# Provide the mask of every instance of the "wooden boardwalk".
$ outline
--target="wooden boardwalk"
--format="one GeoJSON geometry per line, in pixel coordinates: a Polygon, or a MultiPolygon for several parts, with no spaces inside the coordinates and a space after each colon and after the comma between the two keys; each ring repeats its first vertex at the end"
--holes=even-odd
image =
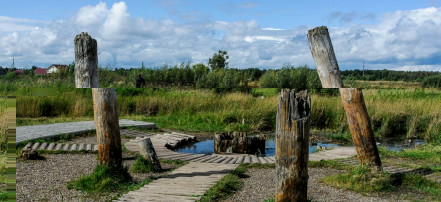
{"type": "Polygon", "coordinates": [[[115,201],[190,201],[195,201],[200,199],[203,194],[221,178],[236,168],[239,165],[231,164],[222,164],[202,163],[190,162],[190,163],[177,169],[171,173],[156,180],[135,191],[125,194],[115,201]]]}
{"type": "Polygon", "coordinates": [[[205,163],[229,164],[252,163],[274,163],[275,160],[274,157],[258,157],[254,155],[243,154],[227,155],[214,154],[210,155],[202,154],[197,154],[179,153],[171,150],[179,146],[195,140],[194,136],[174,132],[170,133],[158,134],[148,134],[140,132],[133,132],[130,130],[121,130],[121,134],[137,138],[129,141],[130,142],[125,143],[125,147],[130,151],[134,152],[138,152],[137,142],[141,139],[146,137],[150,138],[157,154],[159,158],[163,159],[176,160],[205,163]]]}

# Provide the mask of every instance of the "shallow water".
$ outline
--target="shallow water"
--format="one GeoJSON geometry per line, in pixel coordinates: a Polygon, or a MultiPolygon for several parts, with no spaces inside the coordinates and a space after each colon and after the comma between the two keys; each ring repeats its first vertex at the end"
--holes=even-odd
{"type": "MultiPolygon", "coordinates": [[[[206,154],[211,155],[214,151],[214,141],[212,140],[204,140],[206,141],[197,142],[193,144],[185,146],[182,147],[176,150],[177,152],[182,153],[202,154],[206,154]]],[[[263,156],[275,156],[275,140],[276,139],[272,138],[266,140],[265,151],[265,155],[263,156]]],[[[337,147],[339,146],[337,144],[333,144],[317,143],[318,146],[321,146],[326,148],[337,147]]],[[[309,148],[309,153],[313,153],[317,151],[317,146],[313,145],[315,146],[310,145],[309,148]]]]}
{"type": "Polygon", "coordinates": [[[377,142],[377,146],[385,147],[386,148],[391,151],[402,151],[403,149],[412,148],[413,148],[419,145],[424,145],[427,143],[422,139],[412,139],[394,138],[383,138],[378,141],[377,142]]]}
{"type": "MultiPolygon", "coordinates": [[[[410,139],[394,138],[381,138],[377,143],[378,146],[384,147],[392,151],[400,151],[407,148],[413,148],[418,145],[424,145],[425,141],[422,139],[414,139],[408,140],[410,139]]],[[[182,147],[176,150],[177,152],[182,153],[202,154],[206,154],[210,155],[214,153],[214,140],[207,140],[198,142],[188,145],[182,147]]],[[[264,156],[275,156],[275,138],[270,138],[266,140],[265,151],[264,156]]],[[[317,146],[320,146],[328,149],[329,148],[338,147],[338,144],[322,143],[318,142],[317,145],[310,145],[309,148],[309,153],[317,152],[317,146]]]]}

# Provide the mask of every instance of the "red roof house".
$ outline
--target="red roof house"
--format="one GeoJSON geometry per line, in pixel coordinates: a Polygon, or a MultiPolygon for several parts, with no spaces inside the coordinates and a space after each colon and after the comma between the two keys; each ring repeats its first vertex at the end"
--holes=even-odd
{"type": "Polygon", "coordinates": [[[47,69],[45,68],[36,68],[34,71],[35,75],[46,75],[47,73],[47,69]]]}
{"type": "Polygon", "coordinates": [[[15,70],[15,72],[14,70],[15,74],[24,74],[24,70],[15,70]]]}

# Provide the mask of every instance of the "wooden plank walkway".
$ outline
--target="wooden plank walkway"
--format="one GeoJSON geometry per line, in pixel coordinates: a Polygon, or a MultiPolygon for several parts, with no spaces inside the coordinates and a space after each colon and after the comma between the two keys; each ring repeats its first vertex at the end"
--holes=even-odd
{"type": "Polygon", "coordinates": [[[221,178],[236,168],[239,165],[231,164],[220,164],[202,163],[190,162],[190,163],[177,169],[171,173],[154,181],[135,191],[132,191],[120,197],[117,201],[191,201],[199,200],[202,195],[221,178]]]}

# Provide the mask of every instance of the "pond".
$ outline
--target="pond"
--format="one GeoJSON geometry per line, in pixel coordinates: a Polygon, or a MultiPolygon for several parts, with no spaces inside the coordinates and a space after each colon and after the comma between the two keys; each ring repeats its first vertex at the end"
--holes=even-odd
{"type": "MultiPolygon", "coordinates": [[[[214,140],[204,140],[206,141],[197,142],[193,144],[184,146],[177,149],[176,151],[180,153],[204,154],[206,154],[210,155],[214,153],[214,140]]],[[[275,140],[274,138],[270,138],[266,140],[265,149],[265,155],[263,156],[275,156],[275,140]]],[[[317,146],[315,146],[310,145],[309,148],[309,153],[313,153],[317,151],[317,147],[318,146],[324,147],[325,148],[338,147],[338,144],[332,144],[318,143],[317,142],[317,146]]]]}
{"type": "Polygon", "coordinates": [[[414,139],[396,138],[383,138],[377,141],[377,146],[380,146],[386,148],[391,151],[402,151],[403,149],[412,148],[413,148],[419,145],[424,145],[427,143],[423,140],[425,139],[414,139]]]}
{"type": "MultiPolygon", "coordinates": [[[[407,148],[413,148],[418,145],[424,145],[425,141],[422,139],[414,139],[392,138],[383,138],[377,141],[377,145],[384,147],[392,151],[400,151],[407,148]]],[[[214,153],[214,140],[206,140],[204,141],[198,142],[178,148],[176,151],[180,153],[205,154],[210,155],[214,153]]],[[[266,140],[265,151],[265,156],[275,156],[275,137],[266,140]]],[[[318,142],[317,145],[309,145],[309,153],[317,152],[319,146],[326,148],[338,147],[338,144],[322,143],[318,142]]]]}

